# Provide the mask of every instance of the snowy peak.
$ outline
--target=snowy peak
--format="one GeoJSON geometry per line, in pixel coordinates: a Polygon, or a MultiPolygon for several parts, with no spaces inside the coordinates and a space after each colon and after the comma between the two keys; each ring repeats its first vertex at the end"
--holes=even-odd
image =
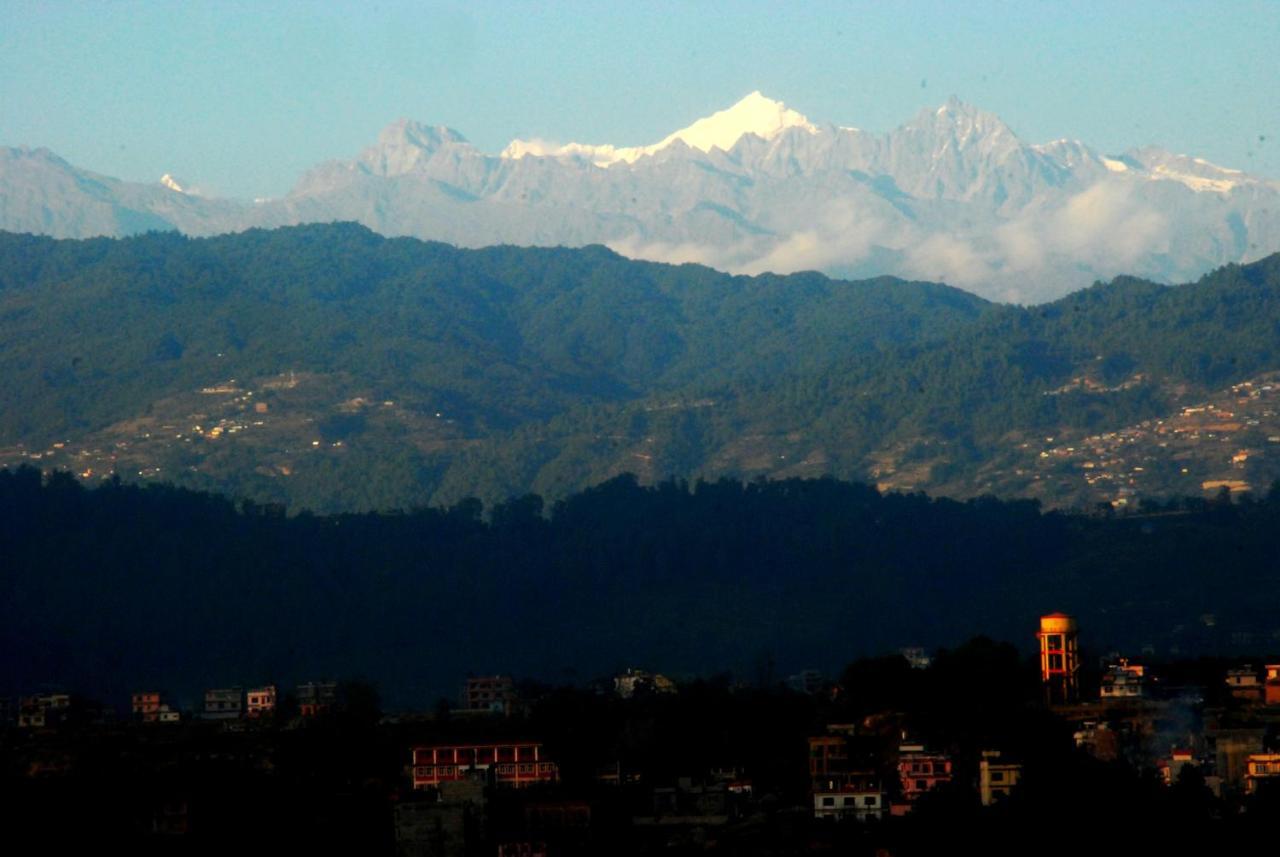
{"type": "Polygon", "coordinates": [[[786,107],[784,103],[766,97],[758,91],[754,91],[729,108],[698,120],[688,127],[675,132],[656,145],[659,150],[678,140],[693,148],[708,152],[715,147],[727,151],[742,137],[751,134],[769,141],[788,128],[801,128],[814,135],[819,130],[803,115],[786,107]]]}
{"type": "Polygon", "coordinates": [[[165,173],[159,181],[161,185],[175,192],[184,194],[188,193],[182,184],[169,173],[165,173]]]}
{"type": "Polygon", "coordinates": [[[1257,180],[1239,170],[1221,167],[1202,159],[1172,153],[1158,147],[1147,147],[1127,153],[1125,160],[1139,165],[1147,171],[1147,178],[1153,181],[1174,181],[1197,192],[1228,193],[1240,185],[1257,184],[1257,180]]]}
{"type": "Polygon", "coordinates": [[[769,141],[790,128],[799,128],[811,134],[818,134],[818,128],[797,111],[787,108],[785,104],[754,91],[727,109],[719,111],[669,135],[659,142],[648,146],[630,147],[573,143],[559,145],[540,140],[514,140],[502,151],[502,158],[517,159],[527,156],[584,158],[602,168],[620,162],[629,164],[667,148],[678,142],[705,153],[717,149],[728,151],[744,136],[753,135],[769,141]]]}
{"type": "Polygon", "coordinates": [[[1008,146],[1018,144],[1017,137],[1009,127],[994,113],[983,111],[952,96],[946,103],[934,110],[922,110],[916,117],[901,128],[899,132],[934,137],[941,146],[952,144],[967,148],[983,143],[1008,146]]]}
{"type": "Polygon", "coordinates": [[[440,151],[454,147],[459,147],[479,155],[464,136],[447,126],[428,126],[411,120],[401,119],[389,125],[380,133],[376,144],[363,152],[359,158],[375,175],[394,176],[412,172],[440,151]]]}

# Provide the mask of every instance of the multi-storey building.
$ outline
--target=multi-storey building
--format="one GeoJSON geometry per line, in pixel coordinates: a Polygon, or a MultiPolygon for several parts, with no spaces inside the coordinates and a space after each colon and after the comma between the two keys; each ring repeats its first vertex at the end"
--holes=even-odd
{"type": "Polygon", "coordinates": [[[271,715],[275,711],[277,700],[277,691],[274,685],[248,689],[246,695],[246,713],[249,718],[258,718],[271,715]]]}
{"type": "Polygon", "coordinates": [[[1238,668],[1228,670],[1225,680],[1226,685],[1231,695],[1236,698],[1248,703],[1261,703],[1264,698],[1264,686],[1256,669],[1250,663],[1238,668]]]}
{"type": "Polygon", "coordinates": [[[1244,781],[1245,794],[1253,794],[1257,792],[1261,783],[1265,781],[1280,782],[1280,753],[1256,753],[1248,756],[1244,781]]]}
{"type": "Polygon", "coordinates": [[[1008,797],[1016,787],[1022,775],[1022,765],[1003,760],[999,751],[983,751],[979,766],[979,792],[982,805],[989,806],[996,801],[1008,797]]]}
{"type": "Polygon", "coordinates": [[[205,693],[203,715],[204,719],[219,720],[229,720],[241,718],[243,710],[243,693],[240,687],[230,688],[209,689],[205,693]]]}
{"type": "Polygon", "coordinates": [[[1267,664],[1265,668],[1264,701],[1267,706],[1275,706],[1280,705],[1280,664],[1267,664]]]}
{"type": "Polygon", "coordinates": [[[331,709],[335,705],[337,694],[337,683],[330,681],[308,682],[297,686],[297,697],[299,712],[302,717],[313,717],[331,709]]]}
{"type": "Polygon", "coordinates": [[[1103,700],[1135,699],[1145,697],[1145,666],[1129,663],[1128,659],[1122,658],[1108,666],[1101,680],[1100,695],[1103,700]]]}
{"type": "Polygon", "coordinates": [[[462,710],[476,712],[480,711],[507,715],[511,714],[517,698],[513,680],[506,676],[469,677],[461,691],[462,710]]]}
{"type": "Polygon", "coordinates": [[[863,820],[882,817],[886,802],[881,780],[872,760],[863,754],[855,753],[850,745],[851,735],[839,733],[840,727],[829,727],[829,734],[809,738],[810,788],[815,818],[863,820]]]}
{"type": "Polygon", "coordinates": [[[1188,766],[1196,766],[1197,762],[1191,749],[1185,748],[1172,748],[1169,758],[1160,760],[1158,767],[1165,785],[1172,785],[1177,782],[1182,770],[1188,766]]]}
{"type": "Polygon", "coordinates": [[[70,695],[63,693],[51,693],[20,697],[17,724],[20,728],[43,728],[62,721],[70,711],[71,704],[70,695]]]}
{"type": "Polygon", "coordinates": [[[158,722],[161,705],[161,693],[151,691],[135,693],[131,695],[131,711],[134,719],[143,722],[158,722]]]}
{"type": "Polygon", "coordinates": [[[614,677],[614,690],[617,696],[624,699],[629,699],[638,695],[657,694],[672,694],[678,692],[675,683],[665,676],[637,669],[629,669],[624,673],[614,677]]]}
{"type": "Polygon", "coordinates": [[[928,752],[922,744],[904,744],[899,747],[898,771],[902,797],[909,802],[913,802],[926,792],[952,779],[952,762],[949,756],[939,753],[928,752]]]}
{"type": "Polygon", "coordinates": [[[444,783],[465,779],[469,771],[489,772],[497,786],[521,787],[558,781],[559,777],[558,765],[546,757],[539,742],[510,742],[416,747],[412,750],[413,772],[413,788],[418,789],[437,787],[444,783]]]}
{"type": "Polygon", "coordinates": [[[812,786],[813,813],[815,818],[864,820],[881,818],[885,810],[885,794],[876,771],[864,770],[833,774],[812,786]]]}

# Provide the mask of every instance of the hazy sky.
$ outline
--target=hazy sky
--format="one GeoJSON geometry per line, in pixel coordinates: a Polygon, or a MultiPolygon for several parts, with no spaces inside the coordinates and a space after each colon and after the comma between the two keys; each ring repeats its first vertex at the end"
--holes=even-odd
{"type": "Polygon", "coordinates": [[[651,143],[758,88],[814,120],[884,132],[952,94],[1001,116],[1028,143],[1077,137],[1110,153],[1150,143],[1280,179],[1280,2],[864,3],[511,3],[285,2],[47,3],[0,0],[0,145],[46,146],[79,166],[126,179],[152,181],[168,171],[214,194],[249,197],[284,194],[303,170],[324,159],[351,157],[399,116],[455,127],[483,150],[496,153],[514,136],[634,145],[651,143]]]}

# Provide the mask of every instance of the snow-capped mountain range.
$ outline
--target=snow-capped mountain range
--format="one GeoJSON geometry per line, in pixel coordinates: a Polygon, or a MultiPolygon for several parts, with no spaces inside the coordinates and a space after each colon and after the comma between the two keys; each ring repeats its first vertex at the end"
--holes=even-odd
{"type": "Polygon", "coordinates": [[[632,258],[698,263],[742,273],[815,269],[839,276],[889,275],[946,281],[992,299],[1028,302],[1046,300],[1124,272],[1172,282],[1191,280],[1222,263],[1247,261],[1280,250],[1280,183],[1152,147],[1105,155],[1076,140],[1028,145],[996,116],[953,99],[884,135],[815,122],[758,92],[651,145],[633,146],[514,140],[497,156],[481,152],[453,129],[397,120],[354,159],[325,162],[306,173],[286,197],[249,203],[199,196],[168,175],[154,185],[123,182],[78,169],[44,149],[0,149],[0,228],[70,237],[123,234],[169,227],[196,235],[319,221],[354,220],[386,235],[408,235],[473,247],[498,243],[575,246],[601,242],[632,258]]]}

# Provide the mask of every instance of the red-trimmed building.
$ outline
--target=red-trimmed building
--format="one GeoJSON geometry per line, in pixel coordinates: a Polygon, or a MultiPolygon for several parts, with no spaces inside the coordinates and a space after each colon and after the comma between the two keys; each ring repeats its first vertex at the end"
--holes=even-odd
{"type": "Polygon", "coordinates": [[[413,748],[413,788],[420,789],[437,787],[442,783],[464,779],[468,770],[490,771],[496,785],[516,788],[559,781],[558,765],[544,756],[542,744],[534,742],[513,742],[439,746],[421,746],[413,748]]]}
{"type": "Polygon", "coordinates": [[[838,734],[830,726],[828,735],[809,737],[810,788],[813,804],[814,818],[863,820],[882,817],[886,804],[884,791],[878,775],[863,754],[851,753],[849,734],[838,734]]]}
{"type": "Polygon", "coordinates": [[[1264,694],[1264,701],[1267,706],[1275,706],[1280,705],[1280,664],[1266,664],[1265,669],[1264,694]]]}
{"type": "Polygon", "coordinates": [[[142,722],[159,722],[161,706],[161,694],[157,692],[139,692],[131,695],[131,710],[135,719],[142,722]]]}
{"type": "Polygon", "coordinates": [[[902,744],[899,749],[898,771],[902,795],[906,801],[913,802],[922,794],[952,779],[952,762],[949,756],[939,753],[927,752],[922,744],[902,744]]]}

